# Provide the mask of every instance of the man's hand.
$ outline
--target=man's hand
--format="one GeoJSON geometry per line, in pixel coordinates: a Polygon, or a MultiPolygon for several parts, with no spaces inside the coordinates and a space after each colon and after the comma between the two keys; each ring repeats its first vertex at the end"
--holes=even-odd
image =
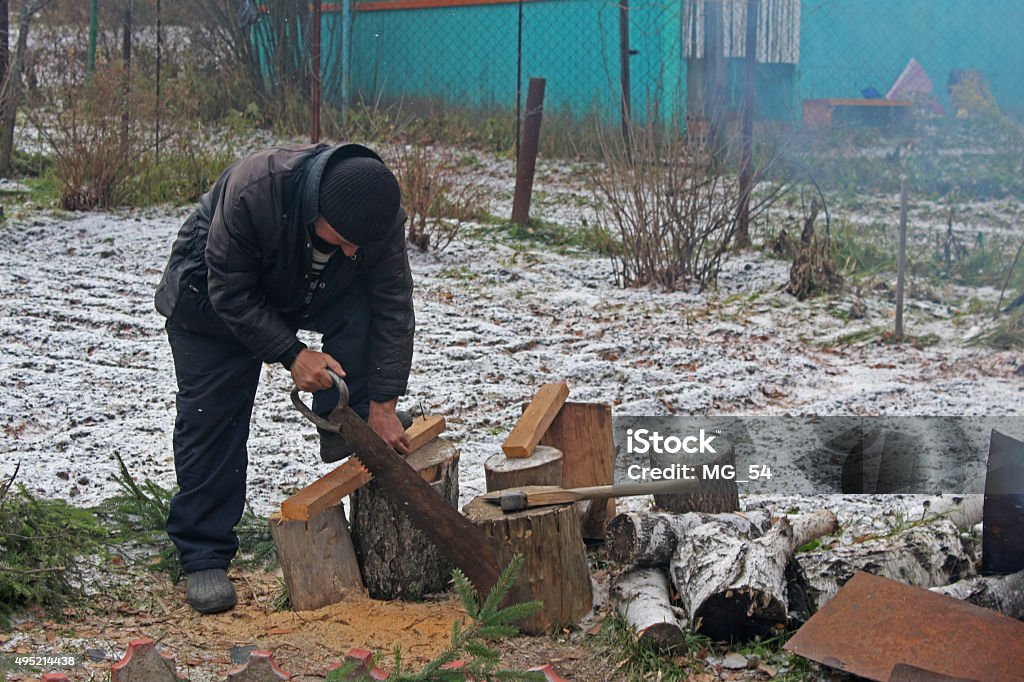
{"type": "Polygon", "coordinates": [[[409,443],[407,438],[395,411],[397,403],[397,397],[386,402],[371,401],[368,422],[372,430],[401,455],[405,456],[409,454],[409,443]]]}
{"type": "Polygon", "coordinates": [[[301,391],[311,392],[329,388],[334,384],[326,370],[330,369],[343,379],[346,375],[341,365],[331,355],[307,349],[303,349],[296,357],[291,366],[290,370],[295,386],[301,391]]]}

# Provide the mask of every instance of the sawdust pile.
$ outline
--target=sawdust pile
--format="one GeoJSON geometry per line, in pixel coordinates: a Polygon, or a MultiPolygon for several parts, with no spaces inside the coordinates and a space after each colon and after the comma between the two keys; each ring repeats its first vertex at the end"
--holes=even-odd
{"type": "Polygon", "coordinates": [[[273,651],[282,668],[294,674],[324,672],[330,664],[341,660],[350,648],[370,649],[385,667],[389,667],[391,654],[395,647],[401,647],[403,661],[412,666],[421,665],[436,657],[449,642],[452,622],[468,619],[457,599],[445,596],[437,600],[418,603],[376,601],[354,591],[341,602],[315,611],[270,611],[253,601],[246,600],[230,613],[211,617],[196,618],[184,628],[196,640],[206,642],[204,649],[227,651],[236,646],[255,646],[259,649],[273,651]]]}

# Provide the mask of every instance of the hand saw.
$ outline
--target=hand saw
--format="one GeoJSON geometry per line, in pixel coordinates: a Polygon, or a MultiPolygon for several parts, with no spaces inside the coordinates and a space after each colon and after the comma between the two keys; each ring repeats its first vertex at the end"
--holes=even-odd
{"type": "Polygon", "coordinates": [[[292,390],[291,399],[295,407],[320,429],[342,434],[353,450],[356,457],[415,526],[437,546],[440,552],[466,575],[481,596],[486,596],[497,581],[500,571],[497,556],[490,542],[483,532],[448,503],[394,450],[383,441],[348,405],[349,393],[345,382],[333,372],[328,371],[340,394],[339,402],[326,419],[316,414],[302,402],[297,388],[292,390]]]}

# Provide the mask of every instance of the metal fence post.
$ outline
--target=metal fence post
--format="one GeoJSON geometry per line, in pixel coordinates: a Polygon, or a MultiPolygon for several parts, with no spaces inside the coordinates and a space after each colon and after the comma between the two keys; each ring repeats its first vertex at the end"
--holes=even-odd
{"type": "Polygon", "coordinates": [[[312,74],[311,83],[311,143],[318,143],[320,139],[321,80],[321,67],[321,23],[322,7],[321,0],[313,0],[312,5],[311,48],[311,70],[312,74]]]}
{"type": "Polygon", "coordinates": [[[749,227],[750,217],[750,200],[753,189],[753,160],[752,155],[755,101],[756,93],[757,39],[759,13],[758,0],[747,0],[746,7],[745,66],[745,76],[741,128],[742,143],[739,182],[740,201],[738,209],[736,237],[736,246],[740,248],[750,247],[749,227]]]}

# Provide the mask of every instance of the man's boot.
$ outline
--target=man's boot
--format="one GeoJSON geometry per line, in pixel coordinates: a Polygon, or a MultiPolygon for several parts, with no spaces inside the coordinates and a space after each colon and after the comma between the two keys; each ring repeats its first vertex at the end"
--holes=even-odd
{"type": "Polygon", "coordinates": [[[237,596],[233,584],[227,576],[225,569],[206,569],[187,574],[187,602],[197,611],[204,614],[220,613],[234,608],[237,602],[237,596]]]}
{"type": "MultiPolygon", "coordinates": [[[[349,457],[354,451],[342,434],[318,429],[320,444],[320,458],[325,463],[333,463],[349,457]]],[[[395,410],[403,429],[408,429],[413,421],[412,413],[404,410],[395,410]]]]}

